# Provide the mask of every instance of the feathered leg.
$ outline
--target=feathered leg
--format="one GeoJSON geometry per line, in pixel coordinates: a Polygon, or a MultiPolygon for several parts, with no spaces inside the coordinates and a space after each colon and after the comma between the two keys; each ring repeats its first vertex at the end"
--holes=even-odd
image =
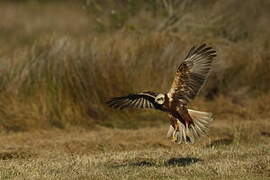
{"type": "Polygon", "coordinates": [[[167,138],[169,138],[174,142],[179,144],[183,142],[191,142],[191,138],[187,135],[186,129],[184,124],[179,121],[178,119],[171,115],[170,116],[170,120],[171,124],[168,131],[167,136],[167,138]]]}
{"type": "Polygon", "coordinates": [[[213,119],[211,113],[204,112],[192,110],[188,109],[187,112],[183,112],[181,115],[182,118],[180,122],[180,120],[171,115],[170,116],[170,120],[171,124],[169,128],[169,130],[167,134],[167,137],[172,139],[172,141],[177,143],[179,144],[183,142],[188,143],[193,143],[195,139],[197,139],[205,134],[208,128],[209,124],[213,119]]]}

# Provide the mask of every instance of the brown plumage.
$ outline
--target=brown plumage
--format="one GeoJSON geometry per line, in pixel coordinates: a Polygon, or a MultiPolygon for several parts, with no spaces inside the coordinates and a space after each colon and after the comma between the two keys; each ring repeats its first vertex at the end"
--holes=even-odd
{"type": "Polygon", "coordinates": [[[196,48],[192,47],[184,60],[177,69],[175,77],[171,88],[167,94],[151,92],[146,92],[131,94],[121,97],[115,97],[106,102],[111,107],[120,109],[127,108],[150,108],[160,110],[169,113],[170,121],[171,125],[167,134],[167,138],[172,138],[174,142],[180,143],[183,142],[193,142],[197,138],[205,134],[210,121],[213,119],[211,113],[192,110],[187,108],[187,104],[194,99],[205,82],[209,74],[213,60],[216,55],[216,51],[204,44],[196,48]]]}

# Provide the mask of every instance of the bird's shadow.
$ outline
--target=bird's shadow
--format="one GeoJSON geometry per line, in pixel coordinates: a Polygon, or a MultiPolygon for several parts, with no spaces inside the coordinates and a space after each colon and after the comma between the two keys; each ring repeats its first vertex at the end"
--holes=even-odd
{"type": "Polygon", "coordinates": [[[166,166],[178,166],[185,167],[196,163],[200,161],[204,161],[203,160],[198,158],[192,157],[186,157],[182,158],[172,158],[170,159],[166,162],[165,163],[166,166]]]}
{"type": "Polygon", "coordinates": [[[163,163],[159,164],[152,160],[142,160],[134,162],[127,162],[115,165],[115,164],[110,166],[112,167],[115,168],[126,167],[124,166],[137,167],[149,167],[170,166],[174,166],[185,167],[196,163],[203,160],[198,158],[192,157],[184,157],[182,158],[171,158],[163,163]]]}

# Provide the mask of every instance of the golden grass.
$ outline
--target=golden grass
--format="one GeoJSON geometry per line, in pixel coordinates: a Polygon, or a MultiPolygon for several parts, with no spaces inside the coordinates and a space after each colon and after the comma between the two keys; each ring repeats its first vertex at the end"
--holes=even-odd
{"type": "Polygon", "coordinates": [[[230,120],[225,121],[219,120],[214,121],[208,136],[201,139],[193,145],[177,145],[167,140],[165,136],[168,126],[164,126],[157,128],[144,128],[137,130],[123,130],[98,127],[92,131],[87,131],[83,129],[71,129],[67,131],[59,130],[41,131],[5,134],[1,134],[0,139],[2,145],[0,153],[0,178],[12,179],[16,178],[37,179],[120,179],[198,179],[268,179],[270,176],[270,159],[269,142],[270,134],[269,130],[270,126],[269,119],[237,120],[236,121],[230,120]]]}
{"type": "Polygon", "coordinates": [[[105,4],[98,1],[60,2],[37,3],[29,1],[24,3],[1,2],[1,31],[0,66],[0,130],[5,131],[20,131],[38,129],[48,129],[52,127],[65,128],[76,126],[92,128],[97,124],[113,127],[134,128],[158,124],[152,121],[157,119],[164,120],[166,117],[152,111],[137,113],[137,111],[126,111],[122,112],[110,110],[104,103],[108,98],[135,92],[149,90],[161,92],[166,92],[170,87],[176,68],[181,62],[186,53],[194,44],[207,43],[215,47],[218,55],[212,73],[206,86],[200,94],[207,99],[198,100],[194,105],[202,101],[201,108],[211,106],[205,111],[212,111],[216,114],[224,114],[246,118],[259,118],[268,116],[267,110],[269,99],[269,78],[267,74],[270,69],[269,39],[264,37],[269,33],[266,19],[270,16],[267,10],[267,2],[263,1],[256,3],[250,1],[244,5],[231,1],[226,2],[218,1],[213,4],[209,0],[204,3],[183,1],[168,1],[158,2],[146,1],[126,2],[121,4],[117,1],[109,1],[105,4]],[[228,8],[231,13],[235,9],[240,8],[233,17],[227,12],[228,8]],[[244,20],[248,17],[256,23],[251,25],[244,20]],[[242,112],[234,112],[237,107],[242,112]],[[254,6],[261,11],[254,11],[254,6]],[[63,21],[64,17],[71,21],[63,21]],[[256,110],[251,110],[253,105],[256,110]],[[223,6],[229,7],[224,10],[223,6]],[[257,103],[261,104],[258,109],[257,103]]]}
{"type": "Polygon", "coordinates": [[[270,179],[269,127],[270,103],[269,89],[270,53],[269,4],[267,0],[255,1],[249,0],[244,3],[232,0],[224,1],[205,0],[200,2],[187,0],[143,1],[83,0],[79,1],[24,1],[0,1],[0,139],[1,143],[0,156],[0,179],[9,179],[164,179],[270,179]],[[109,97],[124,95],[129,93],[148,90],[165,92],[169,89],[177,66],[191,47],[205,42],[213,46],[217,51],[218,56],[210,77],[200,95],[190,106],[194,109],[213,112],[216,119],[207,137],[193,145],[174,145],[165,138],[168,122],[166,114],[149,110],[143,111],[132,110],[116,111],[108,108],[104,103],[109,97]]]}
{"type": "MultiPolygon", "coordinates": [[[[139,35],[127,36],[123,33],[112,37],[103,37],[98,40],[94,38],[80,42],[71,38],[48,37],[43,38],[28,48],[24,48],[24,52],[16,52],[14,56],[9,57],[9,61],[2,61],[4,67],[1,72],[1,93],[0,114],[3,118],[1,125],[3,130],[12,130],[16,131],[55,127],[62,128],[77,125],[92,128],[96,123],[115,127],[137,127],[133,120],[142,119],[141,123],[149,122],[154,119],[165,119],[162,117],[158,118],[159,114],[152,111],[144,111],[139,114],[134,111],[114,111],[106,107],[104,103],[110,97],[148,90],[160,92],[166,92],[169,88],[177,67],[189,47],[184,48],[182,43],[187,44],[180,40],[171,40],[170,35],[153,33],[138,39],[139,35]],[[124,123],[127,118],[129,119],[129,123],[124,123]]],[[[192,104],[201,103],[200,109],[209,104],[210,108],[204,110],[212,111],[216,114],[225,114],[232,116],[242,114],[242,118],[253,117],[265,117],[269,115],[267,110],[269,102],[267,72],[269,68],[267,58],[261,61],[244,55],[241,60],[233,62],[233,59],[218,59],[206,86],[201,93],[205,98],[199,99],[192,104]],[[249,58],[254,63],[243,64],[249,58]],[[236,107],[242,112],[236,112],[236,107]],[[264,72],[265,75],[256,75],[264,72]]],[[[230,50],[219,48],[218,53],[221,57],[223,53],[233,51],[233,47],[226,47],[230,50]]],[[[239,51],[238,57],[244,52],[239,51]]]]}

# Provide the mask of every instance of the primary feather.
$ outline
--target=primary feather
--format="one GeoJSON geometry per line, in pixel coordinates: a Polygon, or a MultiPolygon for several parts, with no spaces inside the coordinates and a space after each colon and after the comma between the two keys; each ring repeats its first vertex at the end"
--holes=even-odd
{"type": "Polygon", "coordinates": [[[118,109],[129,108],[144,108],[159,109],[160,105],[159,105],[155,102],[155,98],[158,94],[159,93],[149,92],[141,92],[143,93],[132,94],[126,95],[128,96],[116,97],[112,98],[108,101],[106,102],[110,107],[118,109]]]}
{"type": "Polygon", "coordinates": [[[211,48],[213,47],[208,47],[204,44],[198,47],[199,48],[192,47],[185,58],[183,63],[181,63],[177,70],[172,86],[168,93],[168,96],[173,99],[178,100],[180,99],[183,102],[187,104],[188,103],[195,97],[201,88],[208,76],[209,72],[210,71],[213,59],[216,55],[216,51],[211,48]]]}

